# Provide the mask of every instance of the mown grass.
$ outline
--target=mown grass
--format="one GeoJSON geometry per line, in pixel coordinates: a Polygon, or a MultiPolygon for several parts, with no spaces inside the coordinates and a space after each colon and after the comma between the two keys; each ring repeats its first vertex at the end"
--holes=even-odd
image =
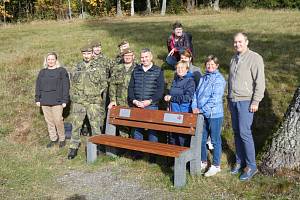
{"type": "Polygon", "coordinates": [[[84,148],[81,148],[80,155],[73,161],[66,161],[67,150],[61,151],[56,149],[48,151],[44,147],[48,140],[44,121],[39,109],[34,106],[34,84],[37,73],[42,65],[44,55],[51,50],[59,53],[60,61],[68,67],[80,60],[80,53],[79,48],[94,39],[101,39],[104,53],[113,58],[117,51],[116,45],[123,39],[128,40],[136,52],[145,47],[151,48],[154,53],[154,59],[155,63],[165,68],[167,82],[171,81],[173,72],[165,66],[164,59],[167,54],[166,39],[170,31],[172,23],[176,20],[181,20],[187,30],[193,34],[193,42],[196,54],[195,64],[203,68],[202,63],[206,55],[213,53],[218,56],[221,62],[221,71],[226,77],[228,73],[228,63],[233,53],[232,46],[232,35],[239,30],[249,33],[250,47],[261,54],[264,58],[266,67],[267,91],[259,112],[256,116],[254,126],[254,132],[258,153],[262,152],[264,145],[276,130],[300,80],[300,12],[285,11],[245,10],[241,12],[223,11],[217,14],[206,11],[199,11],[191,15],[172,16],[162,17],[158,16],[142,17],[94,19],[83,21],[59,21],[36,22],[29,24],[21,24],[0,28],[0,103],[2,107],[0,111],[0,199],[37,199],[52,198],[56,199],[64,193],[55,183],[55,178],[70,169],[87,170],[97,170],[98,166],[109,165],[116,166],[120,165],[130,171],[123,178],[139,176],[147,187],[161,187],[170,191],[179,199],[297,199],[300,188],[297,183],[289,179],[268,177],[260,175],[248,183],[240,183],[237,178],[229,176],[227,172],[233,153],[233,142],[229,116],[227,110],[223,133],[223,140],[224,152],[222,160],[222,165],[224,169],[220,175],[209,179],[188,177],[188,186],[181,190],[174,190],[170,178],[172,171],[162,166],[149,166],[144,162],[134,162],[123,158],[114,160],[104,159],[91,166],[85,164],[84,148]]]}

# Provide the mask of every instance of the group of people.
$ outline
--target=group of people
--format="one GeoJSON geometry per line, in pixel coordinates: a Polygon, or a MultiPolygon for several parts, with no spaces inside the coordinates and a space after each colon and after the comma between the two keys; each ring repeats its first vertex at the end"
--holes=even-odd
{"type": "MultiPolygon", "coordinates": [[[[204,115],[203,135],[201,147],[201,168],[207,177],[212,176],[220,172],[222,150],[221,133],[224,118],[223,103],[223,98],[226,82],[219,70],[219,59],[214,55],[209,55],[204,62],[206,72],[202,74],[199,68],[192,65],[193,55],[192,38],[190,34],[184,32],[181,23],[177,22],[173,25],[173,31],[167,41],[169,53],[166,59],[167,63],[175,68],[174,79],[170,88],[166,94],[165,89],[164,70],[153,63],[153,56],[150,49],[145,48],[140,51],[140,64],[136,62],[135,55],[128,42],[124,40],[119,46],[120,52],[113,61],[102,53],[100,42],[94,42],[81,49],[83,59],[69,72],[60,66],[56,52],[48,53],[45,59],[44,67],[39,73],[36,83],[36,92],[35,99],[37,106],[41,106],[47,123],[50,141],[47,147],[51,147],[58,143],[60,149],[66,145],[62,112],[71,99],[71,105],[70,120],[72,124],[72,134],[68,159],[75,159],[80,143],[80,131],[84,120],[87,116],[91,127],[92,135],[103,133],[104,121],[107,110],[117,105],[141,108],[141,109],[158,110],[160,100],[167,102],[169,110],[175,112],[190,112],[204,115]],[[206,143],[209,136],[213,147],[213,158],[209,167],[208,163],[206,143]]],[[[263,99],[265,87],[264,66],[262,57],[248,48],[248,39],[245,33],[240,32],[234,35],[234,48],[236,52],[230,62],[230,67],[228,83],[228,102],[230,108],[236,148],[236,163],[230,174],[237,174],[241,172],[240,180],[250,180],[257,172],[254,143],[251,130],[253,115],[258,109],[259,103],[263,99]]],[[[131,131],[126,128],[119,128],[119,135],[128,138],[130,134],[134,139],[143,140],[145,130],[138,128],[131,131]]],[[[189,137],[171,133],[169,143],[176,145],[189,146],[189,137]]],[[[153,130],[147,130],[147,137],[149,141],[158,142],[157,132],[153,130]]],[[[142,153],[137,153],[133,156],[137,159],[142,157],[142,153]]],[[[149,162],[155,162],[155,157],[149,156],[149,162]]]]}

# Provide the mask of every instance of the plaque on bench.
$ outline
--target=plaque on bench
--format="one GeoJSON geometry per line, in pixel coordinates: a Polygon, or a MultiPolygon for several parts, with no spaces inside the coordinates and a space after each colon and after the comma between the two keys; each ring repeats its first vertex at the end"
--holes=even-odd
{"type": "Polygon", "coordinates": [[[163,121],[165,122],[178,123],[182,124],[183,122],[183,116],[184,115],[180,114],[164,113],[164,117],[163,121]]]}
{"type": "Polygon", "coordinates": [[[130,117],[130,111],[132,110],[128,109],[120,109],[119,116],[122,117],[128,117],[126,118],[130,117]]]}

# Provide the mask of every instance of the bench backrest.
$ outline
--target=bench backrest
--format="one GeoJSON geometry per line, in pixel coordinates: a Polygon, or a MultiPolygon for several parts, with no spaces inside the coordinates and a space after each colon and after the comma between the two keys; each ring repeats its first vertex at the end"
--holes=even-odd
{"type": "Polygon", "coordinates": [[[117,106],[114,106],[109,112],[108,120],[109,124],[115,125],[119,125],[131,127],[136,127],[168,132],[178,133],[190,135],[195,135],[196,126],[197,122],[197,115],[189,113],[170,112],[161,110],[149,110],[137,108],[129,108],[117,106]]]}

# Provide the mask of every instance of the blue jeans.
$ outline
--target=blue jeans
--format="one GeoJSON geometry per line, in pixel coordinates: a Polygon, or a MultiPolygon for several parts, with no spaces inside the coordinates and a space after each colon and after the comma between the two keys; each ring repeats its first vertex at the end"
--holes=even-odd
{"type": "Polygon", "coordinates": [[[221,142],[222,144],[221,137],[221,130],[223,122],[223,117],[219,117],[221,118],[204,118],[203,134],[202,138],[201,149],[201,161],[206,162],[207,160],[207,151],[206,144],[208,136],[210,135],[211,138],[211,142],[214,148],[213,153],[213,160],[212,164],[216,166],[220,166],[221,156],[222,151],[221,142]]]}
{"type": "Polygon", "coordinates": [[[239,101],[235,102],[229,101],[229,105],[231,114],[232,122],[232,126],[234,133],[235,142],[236,150],[236,164],[240,164],[244,167],[245,166],[249,167],[252,169],[256,169],[255,150],[254,142],[251,129],[254,113],[253,113],[249,111],[250,105],[250,101],[239,101]]]}
{"type": "MultiPolygon", "coordinates": [[[[141,140],[143,140],[144,136],[143,138],[143,133],[144,129],[142,128],[136,128],[134,131],[133,135],[134,139],[141,140]]],[[[158,139],[157,134],[155,130],[150,130],[149,128],[148,133],[148,140],[154,142],[158,142],[158,139]]],[[[156,105],[151,105],[147,107],[145,107],[145,109],[152,110],[158,110],[158,106],[156,105]]]]}
{"type": "Polygon", "coordinates": [[[186,136],[178,134],[176,134],[172,133],[171,135],[170,133],[170,138],[169,143],[175,145],[184,146],[189,147],[190,145],[189,146],[190,142],[190,136],[186,136]]]}

